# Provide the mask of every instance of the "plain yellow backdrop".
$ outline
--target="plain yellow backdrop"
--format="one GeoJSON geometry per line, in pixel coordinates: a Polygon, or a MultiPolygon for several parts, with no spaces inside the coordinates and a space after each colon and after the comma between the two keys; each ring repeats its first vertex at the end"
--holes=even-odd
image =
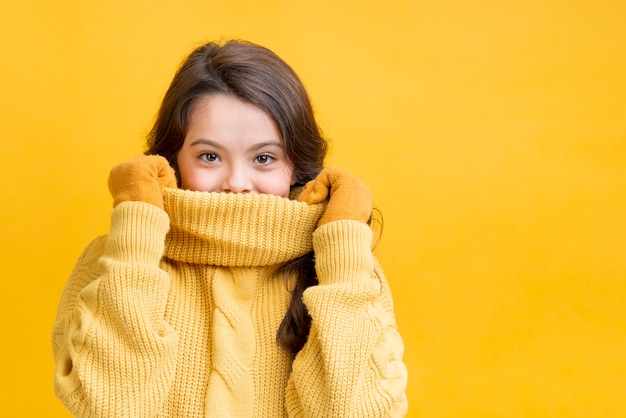
{"type": "Polygon", "coordinates": [[[378,252],[394,293],[398,322],[405,341],[409,381],[410,417],[626,417],[626,4],[623,0],[429,1],[269,1],[27,0],[0,4],[0,119],[1,161],[0,250],[3,286],[1,299],[3,386],[0,405],[4,417],[69,417],[53,394],[50,332],[61,290],[80,251],[94,236],[107,232],[112,204],[105,184],[111,166],[139,153],[162,96],[180,60],[201,41],[238,37],[269,46],[295,68],[310,91],[321,125],[333,143],[329,162],[355,172],[371,186],[386,223],[378,252]]]}

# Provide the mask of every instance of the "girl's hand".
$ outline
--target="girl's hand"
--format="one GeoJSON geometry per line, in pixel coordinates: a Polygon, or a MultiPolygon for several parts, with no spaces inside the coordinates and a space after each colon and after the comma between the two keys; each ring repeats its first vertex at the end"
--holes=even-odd
{"type": "Polygon", "coordinates": [[[313,204],[320,203],[328,199],[329,201],[325,211],[318,223],[318,227],[333,221],[350,219],[367,223],[370,218],[373,206],[373,198],[370,189],[360,180],[354,176],[340,169],[330,167],[322,170],[317,178],[307,183],[298,200],[313,204]]]}
{"type": "Polygon", "coordinates": [[[163,200],[163,192],[165,188],[177,188],[177,183],[174,171],[164,157],[156,155],[142,155],[129,160],[114,167],[111,171],[108,182],[109,189],[114,199],[114,206],[124,201],[140,201],[149,203],[163,209],[164,205],[163,200]]]}

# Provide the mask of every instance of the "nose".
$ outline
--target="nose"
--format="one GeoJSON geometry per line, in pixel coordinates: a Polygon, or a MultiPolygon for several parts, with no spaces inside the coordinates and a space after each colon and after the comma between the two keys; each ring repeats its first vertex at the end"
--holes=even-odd
{"type": "Polygon", "coordinates": [[[245,168],[240,166],[232,166],[226,171],[222,184],[222,192],[239,193],[249,193],[253,191],[252,182],[252,178],[245,168]]]}

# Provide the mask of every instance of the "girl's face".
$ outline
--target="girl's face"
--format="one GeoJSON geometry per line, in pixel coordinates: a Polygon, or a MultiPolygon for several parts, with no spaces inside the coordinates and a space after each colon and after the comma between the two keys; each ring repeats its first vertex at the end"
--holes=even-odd
{"type": "Polygon", "coordinates": [[[188,128],[183,145],[177,156],[177,160],[182,188],[195,191],[245,193],[261,193],[287,197],[295,178],[292,167],[286,157],[280,135],[274,122],[265,112],[258,107],[233,96],[221,95],[207,95],[197,100],[192,109],[188,128]]]}

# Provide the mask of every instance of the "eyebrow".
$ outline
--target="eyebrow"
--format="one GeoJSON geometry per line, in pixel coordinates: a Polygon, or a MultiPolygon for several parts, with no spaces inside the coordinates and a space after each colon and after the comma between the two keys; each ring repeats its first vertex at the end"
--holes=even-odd
{"type": "Polygon", "coordinates": [[[258,150],[268,146],[272,146],[281,148],[282,149],[284,148],[283,143],[279,141],[265,141],[267,142],[262,142],[254,145],[250,148],[251,152],[253,150],[258,150]]]}
{"type": "MultiPolygon", "coordinates": [[[[284,148],[283,143],[279,141],[275,141],[269,140],[271,141],[266,141],[255,144],[251,147],[250,147],[249,151],[254,151],[270,146],[274,147],[278,147],[282,149],[284,148]]],[[[189,146],[192,147],[200,145],[207,145],[216,148],[220,149],[224,149],[225,147],[218,143],[214,141],[204,138],[200,138],[191,142],[189,146]]]]}
{"type": "Polygon", "coordinates": [[[223,149],[224,147],[218,143],[204,138],[200,138],[191,142],[189,146],[191,147],[199,145],[208,145],[217,148],[223,149]]]}

